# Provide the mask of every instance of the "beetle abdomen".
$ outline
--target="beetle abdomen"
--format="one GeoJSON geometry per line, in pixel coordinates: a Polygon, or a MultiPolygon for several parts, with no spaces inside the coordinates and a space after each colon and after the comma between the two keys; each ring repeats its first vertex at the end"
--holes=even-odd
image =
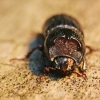
{"type": "Polygon", "coordinates": [[[59,15],[56,15],[48,19],[44,25],[43,30],[44,35],[47,36],[50,32],[51,34],[51,31],[57,28],[61,27],[74,28],[78,29],[81,33],[82,36],[83,34],[83,33],[81,29],[80,25],[77,21],[77,20],[70,16],[63,14],[59,15]]]}

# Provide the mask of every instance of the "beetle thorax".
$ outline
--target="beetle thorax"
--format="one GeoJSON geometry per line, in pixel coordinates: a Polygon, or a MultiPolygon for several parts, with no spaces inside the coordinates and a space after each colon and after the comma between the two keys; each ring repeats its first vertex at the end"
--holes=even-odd
{"type": "MultiPolygon", "coordinates": [[[[49,55],[52,61],[53,61],[55,57],[60,56],[65,56],[72,57],[74,59],[73,55],[74,57],[75,55],[75,52],[77,52],[79,48],[79,45],[77,41],[71,38],[65,37],[60,37],[58,38],[54,41],[54,45],[50,47],[49,52],[50,55],[49,55]]],[[[79,54],[77,55],[76,56],[82,56],[79,54]]]]}

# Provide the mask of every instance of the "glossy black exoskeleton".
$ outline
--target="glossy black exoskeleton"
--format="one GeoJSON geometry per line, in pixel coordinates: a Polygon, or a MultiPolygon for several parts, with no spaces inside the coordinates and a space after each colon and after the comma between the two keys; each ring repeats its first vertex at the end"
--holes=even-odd
{"type": "Polygon", "coordinates": [[[46,56],[50,61],[54,62],[54,68],[58,70],[60,70],[64,73],[72,72],[74,69],[74,67],[76,67],[78,68],[80,72],[82,72],[86,69],[85,54],[85,50],[84,35],[79,23],[78,24],[77,20],[70,16],[63,14],[59,15],[56,15],[48,19],[45,24],[43,28],[43,33],[45,38],[44,47],[44,51],[46,56]]]}
{"type": "MultiPolygon", "coordinates": [[[[30,58],[29,57],[34,50],[39,49],[41,52],[42,50],[43,56],[44,56],[53,63],[54,66],[50,67],[45,67],[45,72],[46,71],[53,70],[65,75],[68,75],[72,73],[75,73],[82,76],[85,75],[84,72],[86,69],[85,53],[86,47],[84,41],[84,35],[79,23],[78,23],[76,19],[68,15],[62,14],[58,15],[56,15],[52,17],[47,20],[43,27],[43,35],[45,39],[44,44],[44,46],[39,45],[31,50],[30,50],[26,56],[26,58],[30,58]],[[76,67],[81,74],[78,74],[75,70],[76,67]]],[[[87,47],[91,50],[89,51],[92,52],[94,50],[89,47],[87,47]]],[[[43,59],[43,62],[44,66],[45,66],[45,62],[43,59]]],[[[24,60],[25,58],[21,59],[19,60],[24,60]]],[[[12,60],[14,60],[13,58],[12,60]]]]}

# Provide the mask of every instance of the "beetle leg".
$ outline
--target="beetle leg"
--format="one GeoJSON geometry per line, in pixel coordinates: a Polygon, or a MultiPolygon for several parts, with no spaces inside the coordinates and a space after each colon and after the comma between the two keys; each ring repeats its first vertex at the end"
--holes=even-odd
{"type": "Polygon", "coordinates": [[[83,62],[82,70],[86,70],[86,59],[84,57],[83,62]]]}
{"type": "Polygon", "coordinates": [[[76,73],[78,77],[84,77],[82,78],[87,79],[87,77],[85,73],[86,71],[86,60],[87,59],[83,58],[83,60],[82,64],[83,62],[82,67],[78,66],[75,67],[77,67],[79,72],[80,72],[80,74],[76,72],[72,72],[75,73],[76,73]]]}
{"type": "Polygon", "coordinates": [[[86,60],[84,56],[83,60],[80,65],[76,65],[76,66],[81,74],[83,72],[86,70],[86,60]]]}
{"type": "Polygon", "coordinates": [[[90,50],[85,54],[87,55],[95,51],[100,51],[100,48],[95,49],[90,46],[86,46],[87,50],[88,49],[90,50]]]}
{"type": "Polygon", "coordinates": [[[79,77],[83,77],[86,81],[87,77],[86,75],[83,71],[82,74],[80,74],[76,72],[71,72],[78,75],[76,76],[79,77]]]}
{"type": "Polygon", "coordinates": [[[82,78],[87,79],[87,77],[85,73],[84,73],[86,69],[86,64],[84,61],[83,64],[84,62],[83,67],[82,68],[78,66],[77,67],[79,71],[81,74],[80,74],[76,72],[73,73],[77,73],[78,78],[79,77],[84,77],[82,78]]]}
{"type": "Polygon", "coordinates": [[[42,45],[39,45],[35,47],[30,50],[29,51],[25,57],[26,58],[14,58],[9,60],[11,61],[18,60],[22,60],[23,61],[27,60],[34,51],[38,49],[41,51],[42,51],[43,47],[42,45]]]}
{"type": "Polygon", "coordinates": [[[78,77],[82,77],[82,75],[76,72],[71,72],[78,75],[76,76],[78,77]]]}
{"type": "Polygon", "coordinates": [[[51,70],[47,67],[45,67],[45,72],[49,72],[51,70]]]}
{"type": "Polygon", "coordinates": [[[55,68],[49,67],[45,67],[45,71],[48,72],[51,70],[57,70],[55,68]]]}

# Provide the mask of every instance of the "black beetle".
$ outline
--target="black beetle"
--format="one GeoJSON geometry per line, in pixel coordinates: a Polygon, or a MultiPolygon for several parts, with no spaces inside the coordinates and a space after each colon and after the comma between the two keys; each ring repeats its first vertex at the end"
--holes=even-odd
{"type": "MultiPolygon", "coordinates": [[[[47,20],[43,27],[43,35],[45,39],[44,44],[44,46],[39,45],[39,46],[36,47],[29,51],[25,58],[21,59],[19,60],[24,60],[26,58],[30,58],[29,57],[34,50],[38,49],[42,51],[43,55],[47,58],[52,62],[54,63],[54,66],[46,68],[44,69],[47,71],[52,70],[56,70],[60,73],[64,74],[65,75],[73,73],[77,73],[75,74],[82,76],[84,75],[86,78],[86,74],[85,76],[84,72],[86,69],[86,62],[85,57],[86,53],[86,47],[84,41],[84,35],[80,25],[76,19],[68,15],[64,14],[61,14],[53,16],[47,20]],[[74,71],[76,67],[77,69],[78,67],[78,71],[82,74],[78,74],[78,73],[74,71]]],[[[88,46],[87,46],[90,50],[91,53],[94,50],[88,46]]],[[[45,67],[45,62],[43,62],[44,64],[45,67]]],[[[16,59],[11,59],[13,60],[17,59],[15,58],[16,59]]]]}
{"type": "Polygon", "coordinates": [[[85,54],[85,50],[84,35],[79,23],[78,24],[77,20],[70,16],[63,14],[59,15],[56,15],[48,19],[45,24],[43,28],[43,31],[45,39],[44,46],[44,50],[45,54],[49,60],[53,61],[55,66],[54,66],[55,68],[60,70],[64,73],[72,72],[75,66],[77,66],[82,72],[86,69],[85,54]]]}

